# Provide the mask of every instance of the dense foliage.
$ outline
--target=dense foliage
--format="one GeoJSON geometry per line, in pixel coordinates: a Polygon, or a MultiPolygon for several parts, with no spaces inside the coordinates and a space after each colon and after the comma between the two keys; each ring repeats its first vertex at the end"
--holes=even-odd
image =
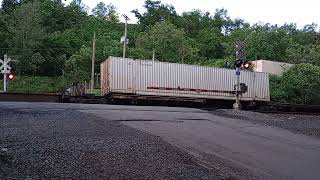
{"type": "MultiPolygon", "coordinates": [[[[33,94],[54,93],[58,93],[64,91],[65,89],[66,84],[70,84],[65,78],[59,77],[50,77],[40,76],[42,77],[36,76],[32,76],[34,77],[28,76],[17,76],[14,81],[11,81],[9,87],[8,91],[11,93],[26,93],[33,94]]],[[[1,90],[3,88],[3,84],[1,83],[0,82],[0,86],[1,90]]]]}
{"type": "Polygon", "coordinates": [[[274,76],[271,79],[271,97],[274,102],[290,103],[299,104],[320,104],[320,67],[309,64],[300,64],[293,67],[288,71],[281,76],[280,77],[274,76]]]}
{"type": "MultiPolygon", "coordinates": [[[[266,59],[298,64],[299,63],[309,63],[313,65],[302,65],[300,67],[317,69],[320,64],[320,37],[317,31],[317,25],[313,24],[307,25],[299,30],[295,24],[274,25],[266,24],[255,24],[251,25],[240,19],[231,19],[225,9],[218,9],[212,14],[198,10],[178,14],[172,5],[164,4],[159,1],[146,0],[144,6],[146,10],[143,14],[137,10],[131,10],[138,19],[138,24],[129,24],[128,28],[130,41],[127,56],[134,58],[151,59],[154,51],[156,59],[163,61],[206,65],[222,67],[228,62],[233,62],[235,51],[235,42],[239,40],[245,40],[247,59],[251,60],[260,59],[266,59]]],[[[112,4],[98,3],[96,7],[90,10],[79,0],[73,0],[68,6],[60,0],[3,0],[0,12],[0,56],[7,54],[17,61],[14,65],[14,69],[18,75],[27,76],[38,76],[63,77],[71,81],[84,81],[90,78],[92,47],[92,36],[95,31],[97,35],[96,69],[99,73],[99,64],[109,56],[122,56],[122,48],[120,39],[124,32],[124,24],[120,22],[117,10],[112,4]]],[[[278,86],[281,90],[273,91],[274,100],[288,102],[312,103],[310,92],[305,97],[297,90],[290,86],[284,86],[285,81],[300,81],[300,79],[291,78],[290,72],[281,77],[271,79],[273,87],[278,86]],[[302,99],[289,99],[293,94],[302,99]]],[[[308,71],[303,71],[302,75],[307,83],[310,79],[308,71]]],[[[310,88],[317,86],[310,82],[310,88]]],[[[295,82],[295,88],[297,84],[305,82],[295,82]]]]}

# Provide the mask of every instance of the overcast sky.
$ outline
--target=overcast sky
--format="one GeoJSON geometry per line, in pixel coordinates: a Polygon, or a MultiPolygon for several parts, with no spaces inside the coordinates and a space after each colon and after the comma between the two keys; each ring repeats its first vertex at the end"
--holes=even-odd
{"type": "MultiPolygon", "coordinates": [[[[255,23],[259,22],[275,24],[296,23],[300,27],[302,27],[306,24],[316,23],[320,25],[320,0],[161,0],[161,2],[171,4],[174,6],[179,14],[185,11],[190,11],[194,9],[199,9],[203,11],[208,11],[214,14],[215,8],[223,8],[227,9],[231,18],[241,18],[250,23],[255,23]]],[[[121,14],[126,13],[132,20],[132,22],[136,22],[133,14],[129,12],[134,9],[138,9],[143,12],[143,8],[144,0],[82,0],[84,4],[85,4],[92,8],[101,1],[107,4],[111,3],[116,6],[119,13],[121,14]]]]}

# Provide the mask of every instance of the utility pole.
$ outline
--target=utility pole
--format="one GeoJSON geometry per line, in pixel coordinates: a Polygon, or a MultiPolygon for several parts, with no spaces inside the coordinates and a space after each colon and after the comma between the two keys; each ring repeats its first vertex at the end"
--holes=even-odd
{"type": "Polygon", "coordinates": [[[94,89],[94,77],[95,73],[94,75],[95,71],[95,58],[96,42],[96,34],[94,31],[93,40],[92,55],[92,65],[91,80],[91,84],[90,82],[91,88],[91,93],[93,93],[94,89]]]}
{"type": "Polygon", "coordinates": [[[127,15],[123,14],[123,16],[125,19],[125,33],[123,39],[123,44],[124,42],[123,47],[123,59],[125,59],[126,55],[126,46],[128,43],[127,35],[127,31],[128,21],[130,20],[127,15]]]}

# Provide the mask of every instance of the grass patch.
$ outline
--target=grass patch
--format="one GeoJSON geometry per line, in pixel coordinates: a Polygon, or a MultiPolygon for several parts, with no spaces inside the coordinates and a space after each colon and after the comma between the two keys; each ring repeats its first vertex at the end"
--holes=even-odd
{"type": "MultiPolygon", "coordinates": [[[[8,86],[8,92],[11,93],[22,93],[35,94],[52,93],[56,93],[64,91],[69,84],[70,84],[67,79],[60,77],[59,78],[53,77],[37,77],[19,76],[21,77],[16,77],[14,81],[9,81],[8,86]]],[[[0,86],[2,92],[3,89],[3,81],[0,81],[0,86]]]]}

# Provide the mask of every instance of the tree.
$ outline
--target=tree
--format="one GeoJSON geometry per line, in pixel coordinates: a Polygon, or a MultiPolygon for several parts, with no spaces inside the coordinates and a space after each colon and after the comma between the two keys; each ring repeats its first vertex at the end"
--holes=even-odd
{"type": "Polygon", "coordinates": [[[172,5],[164,4],[161,3],[161,1],[146,0],[145,3],[144,7],[146,8],[146,12],[142,14],[136,9],[132,11],[138,19],[140,24],[145,27],[154,25],[159,22],[166,21],[170,22],[171,23],[176,24],[176,23],[178,16],[175,9],[172,5]]]}
{"type": "Polygon", "coordinates": [[[199,54],[207,59],[218,59],[223,58],[225,54],[223,45],[224,37],[220,30],[211,28],[209,29],[205,29],[201,30],[196,38],[196,39],[199,44],[198,48],[200,49],[199,54]]]}
{"type": "Polygon", "coordinates": [[[293,67],[288,71],[283,74],[282,76],[278,77],[271,77],[271,90],[272,100],[276,102],[288,103],[307,104],[320,104],[320,96],[319,92],[320,86],[320,67],[309,64],[300,64],[293,67]]]}
{"type": "Polygon", "coordinates": [[[320,45],[306,45],[294,44],[288,48],[286,52],[287,54],[287,62],[296,64],[301,63],[309,63],[315,65],[320,66],[320,45]]]}
{"type": "Polygon", "coordinates": [[[303,32],[310,33],[315,33],[317,31],[318,25],[314,23],[310,24],[308,24],[303,27],[303,32]]]}
{"type": "Polygon", "coordinates": [[[213,27],[217,28],[222,32],[228,33],[231,30],[228,27],[232,25],[232,21],[230,17],[228,15],[228,11],[225,9],[216,9],[216,11],[213,17],[213,27]]]}
{"type": "Polygon", "coordinates": [[[87,15],[86,13],[78,3],[74,2],[66,6],[60,1],[44,0],[42,0],[40,4],[41,5],[40,10],[44,20],[42,24],[45,26],[47,31],[52,33],[57,32],[62,32],[66,30],[74,28],[78,28],[80,27],[82,22],[86,19],[87,15]]]}
{"type": "Polygon", "coordinates": [[[43,20],[40,11],[40,3],[36,1],[37,2],[30,2],[22,5],[13,12],[13,16],[10,23],[8,27],[9,32],[12,37],[9,42],[9,47],[11,48],[10,53],[11,54],[18,58],[18,71],[22,74],[31,74],[35,75],[35,72],[37,72],[38,66],[43,62],[43,58],[37,59],[32,59],[32,57],[40,57],[38,56],[41,51],[40,47],[43,41],[47,34],[46,35],[45,29],[42,25],[43,20]],[[37,54],[37,56],[32,55],[37,54]]]}
{"type": "Polygon", "coordinates": [[[0,40],[2,43],[0,45],[0,57],[4,57],[2,56],[8,51],[6,51],[8,47],[8,43],[9,35],[7,27],[7,15],[4,14],[4,12],[0,11],[0,40]]]}
{"type": "Polygon", "coordinates": [[[19,1],[17,0],[3,0],[2,3],[1,8],[4,12],[6,14],[12,14],[12,13],[19,4],[19,1]]]}
{"type": "Polygon", "coordinates": [[[292,43],[304,45],[316,44],[316,29],[317,25],[316,24],[306,25],[302,28],[304,29],[298,29],[296,24],[284,24],[283,26],[279,27],[279,29],[284,30],[292,39],[292,43]]]}
{"type": "Polygon", "coordinates": [[[71,57],[66,61],[65,68],[65,76],[73,82],[82,82],[90,80],[91,64],[91,56],[92,52],[91,48],[87,47],[82,47],[79,52],[71,57]]]}
{"type": "Polygon", "coordinates": [[[267,24],[262,26],[260,25],[256,25],[250,29],[248,36],[245,38],[246,42],[246,48],[247,58],[252,60],[257,59],[265,59],[279,61],[285,61],[286,57],[286,51],[288,47],[292,44],[292,39],[288,34],[287,32],[281,29],[280,29],[276,26],[271,26],[267,24]]]}
{"type": "Polygon", "coordinates": [[[194,38],[200,33],[198,32],[204,29],[208,29],[213,28],[212,21],[213,23],[212,17],[211,17],[209,12],[204,13],[199,10],[193,10],[195,11],[188,12],[184,12],[179,20],[177,24],[178,27],[183,28],[184,28],[188,37],[194,38]]]}
{"type": "Polygon", "coordinates": [[[29,61],[30,69],[34,70],[33,71],[33,74],[38,74],[36,73],[40,71],[40,68],[42,64],[43,63],[45,62],[45,58],[38,52],[34,53],[36,54],[33,54],[29,61]]]}
{"type": "Polygon", "coordinates": [[[197,48],[193,47],[189,44],[189,40],[185,37],[185,33],[183,30],[177,29],[178,28],[169,22],[165,21],[164,22],[156,23],[150,30],[145,33],[142,33],[137,39],[137,48],[143,48],[150,51],[155,50],[157,59],[165,61],[174,62],[187,62],[191,60],[197,54],[198,50],[197,48]]]}
{"type": "Polygon", "coordinates": [[[109,20],[115,22],[119,22],[119,18],[117,13],[116,11],[116,7],[111,4],[106,5],[105,3],[101,2],[96,5],[96,6],[92,11],[93,15],[97,16],[97,17],[109,20]]]}
{"type": "Polygon", "coordinates": [[[85,20],[82,21],[82,25],[80,28],[68,30],[61,35],[60,34],[58,42],[60,42],[66,46],[71,53],[72,51],[71,57],[67,55],[67,60],[64,65],[65,69],[64,74],[71,78],[70,74],[77,74],[78,77],[82,79],[90,78],[86,72],[91,73],[91,52],[92,40],[93,32],[96,32],[96,72],[100,72],[100,63],[107,59],[108,56],[122,56],[122,44],[120,43],[120,39],[123,34],[123,27],[121,23],[116,23],[92,16],[88,16],[85,20]]]}

